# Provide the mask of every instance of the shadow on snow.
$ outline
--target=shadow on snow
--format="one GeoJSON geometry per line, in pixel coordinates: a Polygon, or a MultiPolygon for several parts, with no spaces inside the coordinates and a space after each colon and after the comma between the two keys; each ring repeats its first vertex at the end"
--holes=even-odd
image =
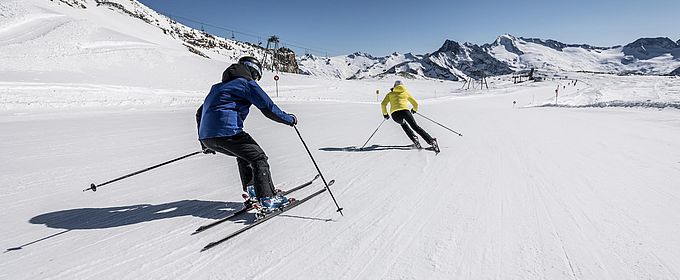
{"type": "MultiPolygon", "coordinates": [[[[30,219],[29,222],[33,224],[43,224],[50,228],[63,229],[63,231],[29,242],[19,246],[6,249],[5,253],[20,250],[27,246],[76,230],[100,229],[111,228],[170,218],[185,216],[191,216],[209,219],[222,219],[243,207],[243,202],[226,202],[191,200],[183,200],[158,205],[146,204],[101,208],[84,208],[64,210],[39,215],[30,219]]],[[[238,216],[231,219],[238,223],[248,224],[255,221],[255,214],[238,216]]],[[[300,216],[284,215],[290,218],[313,220],[329,222],[334,220],[300,216]]]]}
{"type": "Polygon", "coordinates": [[[83,229],[96,229],[111,228],[157,220],[185,216],[191,216],[210,219],[220,219],[243,207],[243,203],[239,202],[226,202],[191,200],[183,200],[158,205],[144,204],[103,208],[84,208],[64,210],[44,214],[31,218],[29,222],[33,224],[43,224],[51,228],[74,230],[83,229]]]}

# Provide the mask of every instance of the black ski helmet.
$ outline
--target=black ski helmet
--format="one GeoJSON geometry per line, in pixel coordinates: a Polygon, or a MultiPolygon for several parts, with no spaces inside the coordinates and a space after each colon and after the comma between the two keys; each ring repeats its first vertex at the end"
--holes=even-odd
{"type": "Polygon", "coordinates": [[[254,74],[253,77],[254,80],[260,80],[262,76],[262,66],[260,62],[257,58],[250,56],[244,56],[244,57],[239,58],[238,63],[246,66],[250,68],[252,74],[254,74]]]}

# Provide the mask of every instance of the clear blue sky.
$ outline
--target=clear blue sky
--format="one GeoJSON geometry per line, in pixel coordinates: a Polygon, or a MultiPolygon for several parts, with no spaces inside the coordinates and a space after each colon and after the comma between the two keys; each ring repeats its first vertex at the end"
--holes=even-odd
{"type": "Polygon", "coordinates": [[[588,0],[553,1],[505,0],[479,0],[459,1],[449,0],[396,1],[350,0],[339,1],[325,0],[274,1],[270,0],[253,1],[247,0],[139,0],[161,13],[173,15],[176,20],[190,26],[200,29],[202,25],[207,32],[226,37],[233,35],[224,28],[235,30],[235,39],[254,42],[262,40],[266,43],[267,36],[276,35],[299,54],[306,51],[297,46],[309,48],[311,53],[319,54],[340,55],[360,51],[383,57],[393,52],[423,54],[437,50],[446,39],[481,44],[493,42],[497,36],[506,33],[517,36],[553,39],[566,43],[585,43],[597,46],[610,46],[627,44],[640,37],[668,37],[675,41],[680,40],[680,0],[608,0],[604,1],[588,0]]]}

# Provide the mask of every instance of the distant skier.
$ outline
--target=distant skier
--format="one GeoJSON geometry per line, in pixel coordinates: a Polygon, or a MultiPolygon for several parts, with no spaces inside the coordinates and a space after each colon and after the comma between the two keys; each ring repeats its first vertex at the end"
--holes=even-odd
{"type": "Polygon", "coordinates": [[[249,194],[251,198],[256,199],[266,212],[288,205],[289,201],[285,196],[277,195],[272,180],[266,154],[250,135],[243,130],[243,124],[248,114],[251,105],[255,105],[265,116],[274,121],[292,126],[297,124],[297,119],[294,115],[285,113],[278,107],[256,82],[262,77],[262,67],[259,61],[253,57],[247,56],[239,59],[238,63],[230,65],[223,73],[222,82],[214,85],[196,114],[199,138],[205,153],[215,151],[230,156],[236,157],[243,190],[249,194]]]}
{"type": "Polygon", "coordinates": [[[422,147],[413,131],[414,130],[430,145],[431,145],[436,152],[439,152],[437,141],[421,128],[416,122],[412,114],[417,112],[418,108],[418,103],[409,93],[401,81],[397,80],[390,92],[386,95],[381,104],[383,116],[385,119],[389,119],[387,108],[388,103],[390,106],[390,113],[394,121],[400,124],[407,135],[417,148],[421,149],[422,147]],[[412,103],[412,109],[409,111],[408,103],[412,103]]]}

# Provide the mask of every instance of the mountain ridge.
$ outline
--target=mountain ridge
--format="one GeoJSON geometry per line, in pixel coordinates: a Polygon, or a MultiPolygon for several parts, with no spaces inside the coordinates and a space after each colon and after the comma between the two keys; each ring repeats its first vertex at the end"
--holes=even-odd
{"type": "MultiPolygon", "coordinates": [[[[540,71],[559,72],[571,72],[575,71],[617,74],[677,75],[680,64],[680,40],[674,41],[666,37],[641,38],[622,46],[602,47],[585,44],[568,44],[556,40],[514,36],[509,34],[502,34],[494,42],[480,45],[467,42],[461,43],[446,38],[441,47],[431,53],[421,54],[405,54],[393,53],[387,56],[379,57],[360,52],[334,57],[320,57],[312,55],[297,56],[291,49],[279,48],[280,71],[342,79],[355,79],[378,78],[392,74],[421,79],[463,80],[480,78],[486,76],[504,75],[533,68],[540,71]]],[[[232,62],[245,55],[260,57],[264,62],[271,61],[271,54],[266,53],[265,49],[256,44],[223,38],[189,27],[155,11],[136,0],[48,0],[55,3],[67,5],[75,9],[86,10],[101,7],[135,18],[157,28],[166,36],[178,41],[190,52],[203,58],[232,62]]]]}
{"type": "MultiPolygon", "coordinates": [[[[629,44],[606,47],[594,46],[586,44],[569,44],[550,39],[517,37],[507,34],[502,34],[492,43],[478,45],[467,42],[461,44],[455,41],[446,39],[440,48],[432,53],[413,57],[391,67],[378,66],[381,58],[376,58],[370,68],[386,68],[385,72],[372,75],[367,77],[380,77],[386,74],[399,74],[403,76],[452,80],[478,79],[482,76],[502,75],[533,68],[544,71],[591,72],[616,74],[663,75],[677,75],[680,64],[680,42],[674,42],[667,37],[647,38],[640,38],[629,44]]],[[[365,70],[359,69],[356,74],[337,77],[348,79],[367,78],[366,75],[356,75],[365,70]]],[[[306,62],[300,62],[301,68],[309,74],[315,75],[306,62]]],[[[340,56],[335,58],[345,57],[344,61],[351,64],[352,56],[340,56]]],[[[342,67],[328,62],[329,67],[342,67]]],[[[363,57],[374,57],[369,55],[363,57]]]]}

